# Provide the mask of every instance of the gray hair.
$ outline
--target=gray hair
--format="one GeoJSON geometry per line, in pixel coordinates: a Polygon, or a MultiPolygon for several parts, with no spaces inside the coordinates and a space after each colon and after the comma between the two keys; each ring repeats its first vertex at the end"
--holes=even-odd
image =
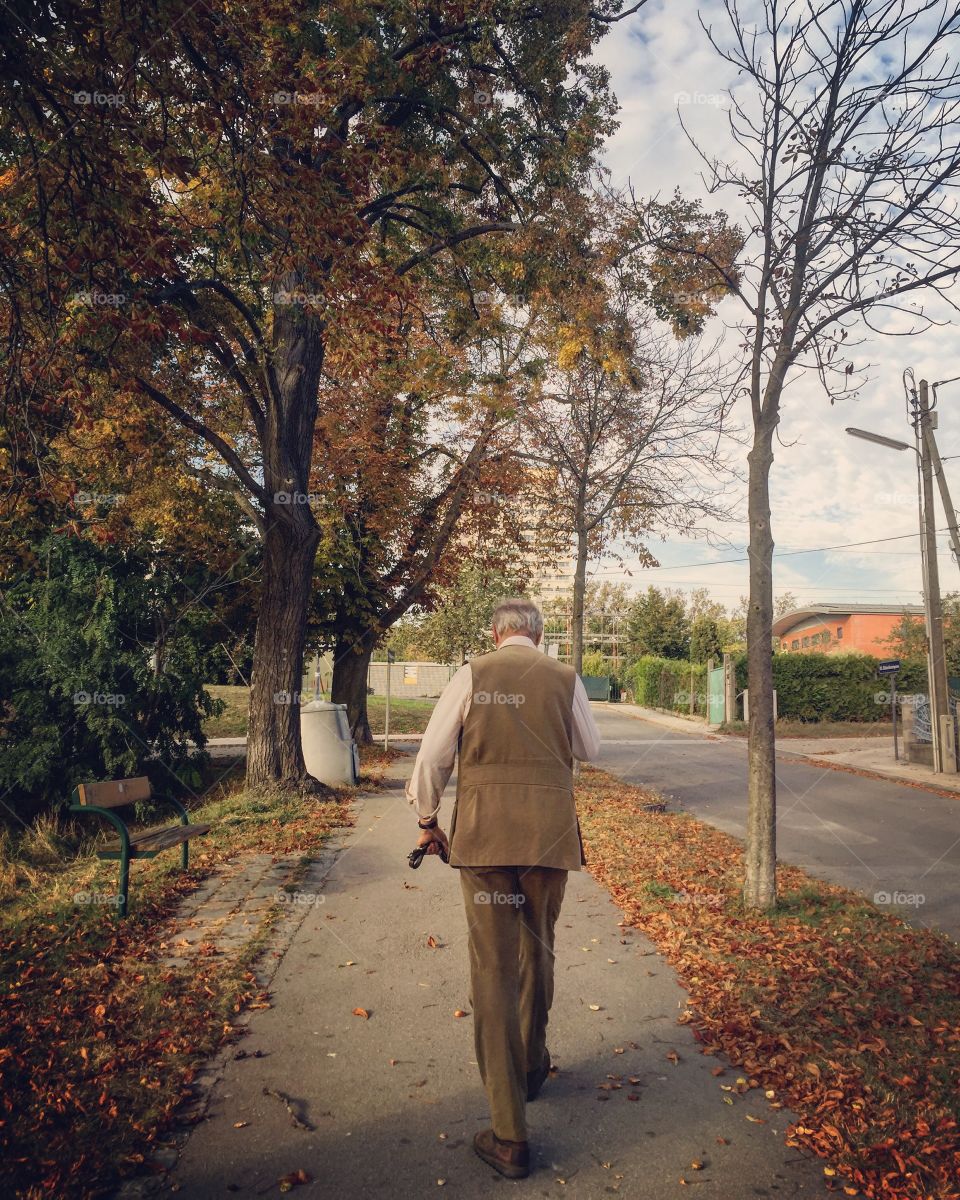
{"type": "Polygon", "coordinates": [[[528,635],[537,645],[542,638],[544,621],[542,614],[535,604],[525,598],[509,598],[499,603],[493,614],[492,621],[494,631],[502,638],[514,635],[528,635]]]}

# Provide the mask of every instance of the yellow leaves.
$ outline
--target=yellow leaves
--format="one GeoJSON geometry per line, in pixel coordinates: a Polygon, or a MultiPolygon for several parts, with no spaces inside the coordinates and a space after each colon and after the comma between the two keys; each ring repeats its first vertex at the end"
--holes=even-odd
{"type": "Polygon", "coordinates": [[[579,336],[567,336],[561,345],[558,354],[558,365],[563,370],[569,370],[574,366],[579,356],[585,347],[585,341],[579,336]]]}

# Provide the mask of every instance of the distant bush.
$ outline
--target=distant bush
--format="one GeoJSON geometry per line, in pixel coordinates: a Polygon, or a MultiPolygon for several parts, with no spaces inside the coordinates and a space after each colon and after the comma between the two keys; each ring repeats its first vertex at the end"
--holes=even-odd
{"type": "Polygon", "coordinates": [[[591,652],[583,655],[582,675],[589,676],[603,677],[610,675],[610,660],[602,654],[598,652],[591,652]]]}
{"type": "Polygon", "coordinates": [[[705,714],[707,705],[706,688],[706,664],[692,664],[681,661],[651,656],[644,656],[637,660],[625,674],[624,682],[633,688],[635,703],[648,707],[661,708],[686,713],[690,713],[690,698],[691,684],[694,692],[694,713],[705,714]]]}
{"type": "MultiPolygon", "coordinates": [[[[777,716],[805,721],[873,721],[889,715],[890,678],[877,675],[878,658],[862,654],[784,653],[773,656],[774,687],[777,691],[777,716]]],[[[898,693],[924,693],[927,688],[926,663],[905,661],[897,679],[898,693]]],[[[744,652],[735,658],[737,693],[747,687],[747,656],[744,652]]]]}

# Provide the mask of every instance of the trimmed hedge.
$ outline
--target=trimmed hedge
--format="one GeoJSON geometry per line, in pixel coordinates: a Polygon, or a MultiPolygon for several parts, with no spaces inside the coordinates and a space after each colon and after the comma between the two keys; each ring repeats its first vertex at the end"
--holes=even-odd
{"type": "MultiPolygon", "coordinates": [[[[890,692],[890,678],[877,676],[878,658],[861,654],[814,653],[776,653],[773,658],[774,686],[777,692],[777,716],[805,721],[875,721],[889,716],[889,699],[879,699],[890,692]]],[[[897,678],[898,693],[925,693],[927,689],[926,663],[905,660],[897,678]]],[[[738,694],[747,686],[747,655],[741,653],[735,660],[738,694]]]]}
{"type": "MultiPolygon", "coordinates": [[[[636,704],[648,707],[661,708],[686,713],[690,713],[691,663],[652,656],[644,656],[636,661],[625,674],[625,681],[632,687],[636,704]]],[[[693,664],[692,669],[694,696],[694,713],[706,713],[706,664],[693,664]]]]}

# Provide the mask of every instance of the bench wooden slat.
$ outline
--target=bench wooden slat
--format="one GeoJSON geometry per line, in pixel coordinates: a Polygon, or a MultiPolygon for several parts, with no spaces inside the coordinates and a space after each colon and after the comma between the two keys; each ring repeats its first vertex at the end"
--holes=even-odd
{"type": "Polygon", "coordinates": [[[136,777],[128,779],[84,784],[77,785],[77,793],[78,803],[82,805],[92,805],[103,808],[117,807],[141,800],[149,800],[152,794],[148,777],[136,777]]]}
{"type": "MultiPolygon", "coordinates": [[[[180,844],[195,836],[208,832],[212,828],[210,824],[186,824],[143,831],[130,837],[130,858],[148,854],[152,854],[180,844]]],[[[104,850],[115,855],[120,849],[120,839],[115,839],[105,845],[104,850]]]]}

